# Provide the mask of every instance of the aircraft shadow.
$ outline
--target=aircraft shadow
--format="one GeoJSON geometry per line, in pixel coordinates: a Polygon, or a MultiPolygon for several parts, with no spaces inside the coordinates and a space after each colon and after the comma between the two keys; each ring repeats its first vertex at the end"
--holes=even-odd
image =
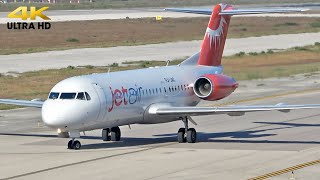
{"type": "MultiPolygon", "coordinates": [[[[270,143],[281,144],[320,144],[320,142],[316,141],[294,141],[272,140],[257,140],[252,138],[267,137],[277,135],[270,133],[264,133],[267,131],[286,129],[304,126],[320,126],[320,124],[311,124],[291,123],[281,122],[283,123],[269,122],[254,122],[257,123],[272,125],[283,125],[287,127],[283,127],[269,128],[257,130],[249,130],[239,131],[223,132],[211,133],[199,132],[197,133],[198,137],[198,142],[221,143],[257,143],[266,144],[270,143]],[[221,138],[232,138],[230,139],[219,139],[221,138]]],[[[162,134],[154,135],[154,137],[146,138],[122,137],[120,142],[104,142],[92,144],[83,144],[81,149],[101,149],[123,147],[131,147],[149,145],[156,145],[168,143],[177,141],[177,133],[171,133],[169,134],[162,134]]],[[[12,133],[0,133],[0,135],[12,136],[35,137],[53,138],[57,138],[57,135],[39,134],[34,134],[12,133]]],[[[101,136],[81,136],[80,140],[81,139],[90,139],[101,140],[101,136]]],[[[67,141],[69,138],[62,138],[67,141]]]]}
{"type": "MultiPolygon", "coordinates": [[[[84,139],[101,140],[101,143],[89,144],[84,144],[82,145],[82,149],[103,149],[107,148],[128,147],[139,146],[148,145],[159,144],[171,142],[176,142],[176,137],[172,137],[152,138],[141,138],[127,137],[123,137],[122,136],[121,141],[115,142],[103,142],[100,136],[80,136],[82,137],[78,140],[84,139]]],[[[59,139],[57,135],[39,134],[33,134],[13,133],[0,133],[0,136],[12,136],[31,137],[35,137],[52,138],[56,138],[58,139],[65,140],[67,144],[67,142],[71,138],[60,138],[59,139]]]]}
{"type": "Polygon", "coordinates": [[[260,124],[273,125],[281,125],[285,126],[300,127],[320,127],[320,124],[311,124],[299,123],[295,123],[279,122],[253,122],[256,123],[260,124]]]}
{"type": "Polygon", "coordinates": [[[37,137],[52,138],[57,138],[57,135],[40,134],[30,134],[14,133],[0,133],[0,136],[15,136],[30,137],[37,137]]]}
{"type": "Polygon", "coordinates": [[[103,149],[108,148],[127,147],[131,147],[149,145],[158,145],[172,142],[176,142],[176,137],[172,137],[154,138],[138,138],[124,137],[120,139],[122,140],[121,141],[115,142],[106,142],[91,144],[86,144],[82,145],[81,149],[103,149]]]}
{"type": "MultiPolygon", "coordinates": [[[[277,135],[275,134],[264,133],[262,132],[273,130],[278,130],[285,129],[294,128],[294,126],[290,127],[281,127],[273,128],[258,130],[236,131],[231,132],[227,132],[209,133],[199,132],[197,133],[198,137],[198,142],[209,142],[230,143],[262,143],[269,144],[267,143],[284,144],[320,144],[320,142],[316,141],[298,141],[270,140],[260,140],[250,139],[252,138],[256,138],[272,136],[277,135]],[[231,139],[220,139],[218,138],[233,138],[231,139]]],[[[154,136],[160,136],[158,137],[164,136],[175,136],[176,138],[176,134],[160,134],[154,136]]],[[[281,125],[281,123],[274,123],[277,124],[281,125]]],[[[285,126],[288,123],[284,123],[285,126]]]]}

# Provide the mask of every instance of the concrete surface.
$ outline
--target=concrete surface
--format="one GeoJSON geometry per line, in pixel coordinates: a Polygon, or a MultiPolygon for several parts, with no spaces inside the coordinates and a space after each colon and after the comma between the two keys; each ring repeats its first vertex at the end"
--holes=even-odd
{"type": "MultiPolygon", "coordinates": [[[[0,179],[11,177],[15,179],[165,179],[220,179],[227,180],[252,178],[261,175],[320,158],[319,110],[297,110],[290,113],[270,112],[249,113],[241,117],[231,117],[224,115],[193,117],[200,124],[195,127],[198,132],[198,144],[177,144],[176,139],[176,131],[182,126],[182,122],[153,125],[132,125],[131,130],[127,127],[121,127],[123,137],[121,142],[102,142],[100,135],[100,130],[88,132],[81,140],[83,147],[80,151],[66,150],[67,139],[56,138],[54,130],[49,130],[41,124],[40,109],[25,108],[17,110],[0,111],[0,179]]],[[[320,103],[320,84],[314,82],[319,80],[320,73],[313,73],[284,78],[240,82],[240,88],[225,101],[230,102],[247,99],[243,104],[275,104],[279,102],[294,104],[315,103],[320,103]],[[301,92],[278,96],[273,94],[285,94],[289,92],[299,91],[301,92]],[[251,97],[267,97],[263,99],[250,100],[251,97]]],[[[296,179],[320,180],[320,164],[294,171],[296,179]]],[[[286,180],[291,177],[291,173],[287,173],[269,179],[286,180]]],[[[209,105],[207,102],[202,105],[209,105]]]]}
{"type": "MultiPolygon", "coordinates": [[[[75,66],[93,65],[96,66],[106,66],[115,62],[119,63],[127,61],[133,61],[146,60],[150,61],[155,60],[172,60],[190,56],[199,51],[202,41],[187,41],[183,42],[176,42],[159,44],[155,44],[136,46],[123,46],[107,48],[94,48],[76,49],[61,51],[52,51],[28,54],[0,55],[0,73],[15,72],[22,72],[56,68],[63,68],[70,65],[75,66]]],[[[320,42],[320,32],[316,33],[288,34],[234,39],[227,39],[224,54],[224,56],[232,55],[241,51],[248,52],[258,52],[265,51],[269,49],[286,49],[291,47],[308,45],[316,42],[320,42]]]]}

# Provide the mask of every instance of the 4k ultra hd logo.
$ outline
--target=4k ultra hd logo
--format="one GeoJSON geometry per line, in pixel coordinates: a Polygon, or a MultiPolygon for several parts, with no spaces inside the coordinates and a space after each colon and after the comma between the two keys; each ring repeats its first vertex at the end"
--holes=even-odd
{"type": "MultiPolygon", "coordinates": [[[[37,17],[39,17],[43,19],[44,20],[52,20],[47,16],[42,13],[50,7],[43,7],[37,10],[36,7],[30,7],[30,13],[28,13],[28,7],[24,6],[21,7],[19,7],[13,11],[8,14],[8,18],[16,19],[20,19],[25,21],[28,20],[36,20],[37,17]]],[[[49,29],[51,28],[51,24],[48,22],[38,22],[36,23],[32,22],[26,23],[28,22],[8,22],[7,24],[7,28],[10,29],[49,29]]]]}

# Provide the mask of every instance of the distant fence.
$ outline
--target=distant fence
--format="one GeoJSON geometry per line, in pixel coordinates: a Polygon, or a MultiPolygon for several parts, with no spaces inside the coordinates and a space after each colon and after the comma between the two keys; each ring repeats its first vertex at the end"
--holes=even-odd
{"type": "Polygon", "coordinates": [[[0,3],[22,3],[20,2],[27,3],[91,3],[95,1],[93,0],[0,0],[0,3]]]}

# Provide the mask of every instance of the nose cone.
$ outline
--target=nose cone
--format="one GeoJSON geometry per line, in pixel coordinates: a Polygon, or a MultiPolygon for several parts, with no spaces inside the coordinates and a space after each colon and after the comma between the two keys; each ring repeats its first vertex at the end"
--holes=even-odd
{"type": "Polygon", "coordinates": [[[48,100],[43,104],[42,109],[42,117],[43,121],[47,126],[55,129],[60,128],[62,129],[77,128],[81,126],[87,118],[87,113],[82,108],[78,108],[79,106],[78,102],[77,102],[70,100],[48,100]]]}

